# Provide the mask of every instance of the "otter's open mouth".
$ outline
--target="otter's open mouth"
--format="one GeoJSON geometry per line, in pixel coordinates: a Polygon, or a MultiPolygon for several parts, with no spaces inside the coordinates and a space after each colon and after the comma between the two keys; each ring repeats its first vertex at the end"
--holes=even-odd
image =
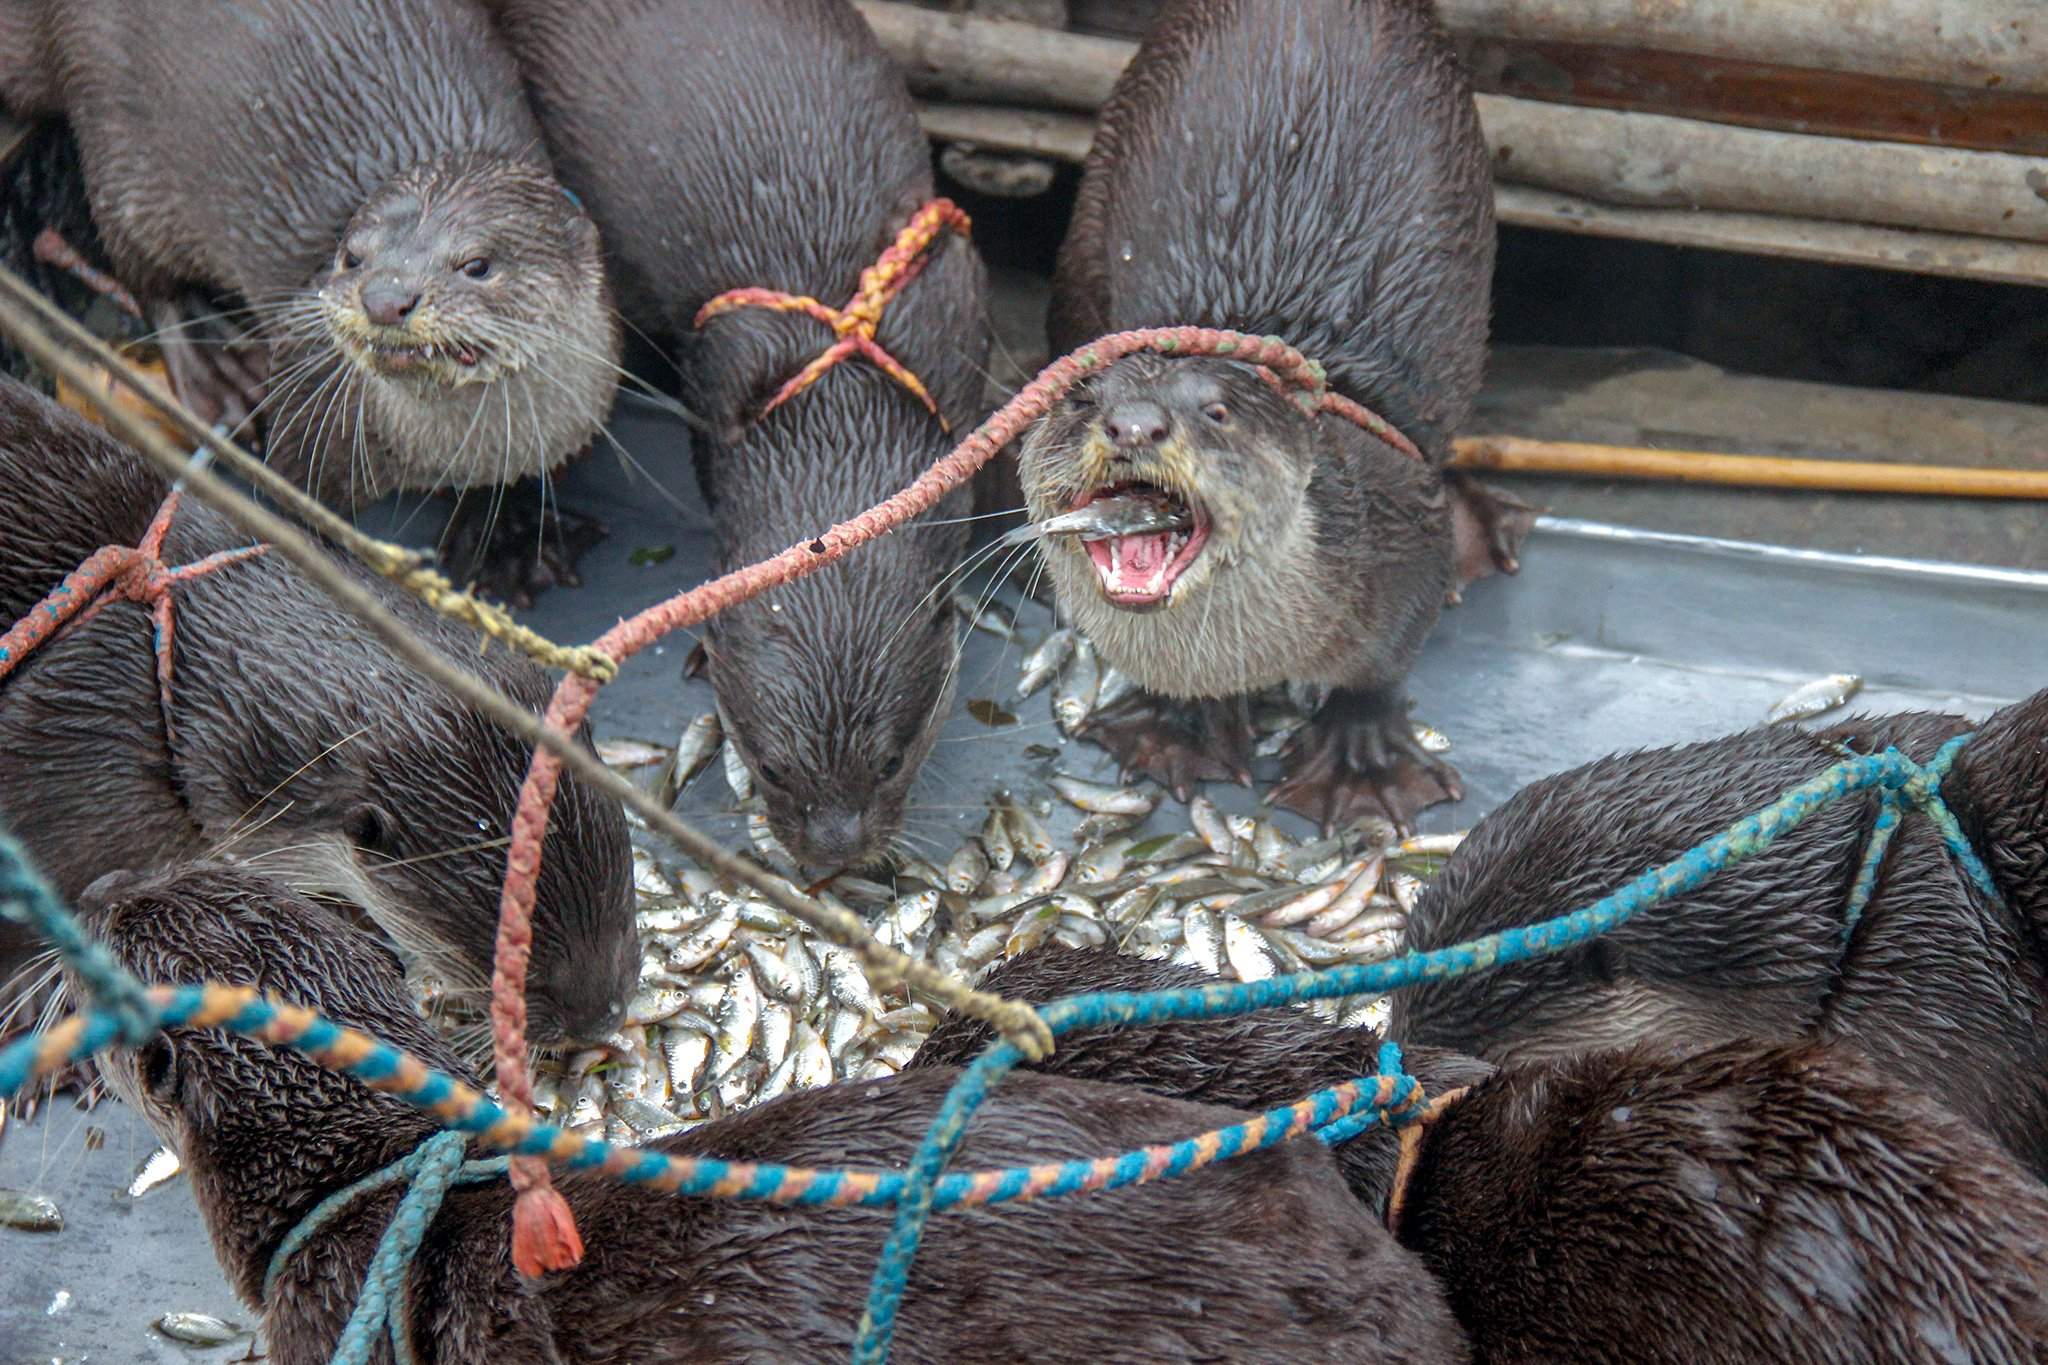
{"type": "Polygon", "coordinates": [[[1170,597],[1177,580],[1197,561],[1209,538],[1210,522],[1205,510],[1164,487],[1140,482],[1127,482],[1097,489],[1078,498],[1068,510],[1077,511],[1102,497],[1139,498],[1155,501],[1163,512],[1182,514],[1192,520],[1188,528],[1143,532],[1081,542],[1098,575],[1104,596],[1111,604],[1124,609],[1143,610],[1163,605],[1170,597]]]}
{"type": "Polygon", "coordinates": [[[378,343],[366,347],[371,364],[386,373],[407,373],[436,364],[446,363],[473,369],[479,362],[479,353],[474,347],[457,344],[394,345],[378,343]]]}

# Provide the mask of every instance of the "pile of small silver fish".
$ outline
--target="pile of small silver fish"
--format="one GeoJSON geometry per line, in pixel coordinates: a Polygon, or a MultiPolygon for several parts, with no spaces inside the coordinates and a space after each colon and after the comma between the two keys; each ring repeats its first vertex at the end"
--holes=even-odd
{"type": "MultiPolygon", "coordinates": [[[[1200,796],[1188,806],[1189,830],[1147,831],[1162,794],[1148,785],[1118,787],[1053,773],[1042,792],[995,792],[978,827],[944,863],[899,861],[888,882],[842,874],[810,892],[864,916],[883,943],[967,980],[995,962],[1049,942],[1102,947],[1189,964],[1226,979],[1252,980],[1378,958],[1399,951],[1404,919],[1423,883],[1463,835],[1398,840],[1386,824],[1300,842],[1263,817],[1228,815],[1200,796]],[[1047,827],[1079,819],[1065,842],[1047,827]]],[[[903,988],[875,991],[854,954],[811,931],[743,885],[721,882],[637,832],[635,858],[643,955],[640,985],[623,1028],[600,1048],[540,1062],[535,1074],[536,1108],[573,1130],[623,1143],[650,1141],[791,1090],[890,1074],[903,1067],[938,1020],[940,1009],[903,988]]],[[[657,768],[652,786],[667,801],[720,757],[759,861],[782,876],[790,867],[713,712],[690,722],[674,749],[627,739],[599,743],[599,755],[620,770],[657,768]]],[[[1061,628],[1024,658],[1020,697],[1058,680],[1052,708],[1066,731],[1130,685],[1096,663],[1088,642],[1061,628]]],[[[1263,752],[1274,752],[1312,708],[1313,699],[1275,696],[1254,709],[1263,752]]],[[[1384,999],[1342,999],[1311,1005],[1321,1017],[1353,1026],[1383,1023],[1384,999]]],[[[1417,728],[1426,745],[1448,747],[1434,731],[1417,728]]]]}

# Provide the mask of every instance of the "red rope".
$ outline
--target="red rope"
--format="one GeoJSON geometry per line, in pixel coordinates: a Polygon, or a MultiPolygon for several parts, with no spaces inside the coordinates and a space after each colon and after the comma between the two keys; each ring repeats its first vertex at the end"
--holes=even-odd
{"type": "Polygon", "coordinates": [[[175,623],[172,588],[179,583],[267,552],[264,544],[216,553],[173,570],[160,560],[163,543],[182,496],[175,489],[165,497],[137,546],[106,546],[97,551],[0,638],[0,680],[4,678],[37,647],[75,620],[81,626],[111,601],[131,601],[151,605],[155,627],[154,643],[160,707],[167,745],[173,736],[171,704],[172,657],[175,623]]]}
{"type": "MultiPolygon", "coordinates": [[[[905,489],[859,515],[766,560],[740,568],[623,620],[592,646],[621,664],[647,645],[680,628],[690,627],[737,603],[815,572],[854,549],[929,510],[1044,415],[1076,384],[1124,356],[1144,349],[1173,354],[1225,356],[1264,368],[1284,390],[1298,392],[1307,411],[1329,412],[1354,422],[1414,458],[1422,458],[1412,443],[1369,409],[1327,392],[1323,369],[1280,340],[1193,326],[1128,331],[1103,338],[1055,361],[960,444],[905,489]]],[[[491,1013],[497,1074],[503,1107],[524,1115],[533,1099],[527,1063],[525,991],[535,893],[549,811],[558,783],[561,764],[551,750],[536,746],[514,818],[498,930],[491,1013]]],[[[513,1158],[512,1179],[516,1188],[513,1257],[521,1273],[531,1276],[576,1265],[583,1251],[572,1217],[539,1158],[513,1158]]],[[[565,736],[574,734],[586,716],[599,685],[573,674],[559,683],[543,722],[565,736]]]]}
{"type": "Polygon", "coordinates": [[[756,287],[734,289],[710,299],[698,312],[693,325],[700,329],[713,318],[744,307],[802,312],[831,328],[841,338],[792,377],[762,409],[757,421],[808,387],[835,365],[856,354],[865,357],[919,399],[948,432],[951,427],[920,379],[874,340],[885,308],[920,273],[929,260],[928,251],[947,228],[966,237],[972,224],[967,214],[946,198],[935,198],[919,209],[875,263],[863,271],[855,295],[838,310],[810,297],[756,287]]]}

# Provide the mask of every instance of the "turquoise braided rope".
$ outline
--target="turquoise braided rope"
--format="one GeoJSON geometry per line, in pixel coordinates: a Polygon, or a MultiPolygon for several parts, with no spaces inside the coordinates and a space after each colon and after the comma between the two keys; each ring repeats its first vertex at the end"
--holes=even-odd
{"type": "Polygon", "coordinates": [[[509,1166],[509,1157],[462,1162],[467,1138],[460,1131],[442,1130],[401,1159],[325,1198],[300,1220],[274,1253],[263,1278],[263,1298],[267,1303],[279,1272],[323,1227],[363,1195],[401,1182],[411,1184],[366,1273],[364,1285],[333,1357],[333,1365],[353,1365],[366,1360],[380,1329],[387,1331],[397,1365],[411,1365],[412,1354],[405,1324],[409,1316],[404,1310],[404,1274],[421,1237],[452,1187],[502,1178],[509,1166]],[[399,1288],[400,1312],[389,1311],[394,1285],[399,1288]]]}
{"type": "MultiPolygon", "coordinates": [[[[1078,1028],[1126,1026],[1192,1018],[1229,1017],[1305,1000],[1387,992],[1428,980],[1451,979],[1565,951],[1607,932],[1652,905],[1695,889],[1727,867],[1762,852],[1817,811],[1849,795],[1875,787],[1899,792],[1921,809],[1940,807],[1939,781],[1970,735],[1953,738],[1924,769],[1895,748],[1846,760],[1783,794],[1777,801],[1668,863],[1651,869],[1599,901],[1550,920],[1424,953],[1250,983],[1229,983],[1144,994],[1115,992],[1069,997],[1039,1011],[1055,1039],[1078,1028]]],[[[855,1365],[885,1365],[896,1316],[941,1173],[957,1150],[970,1117],[1023,1056],[1015,1046],[998,1039],[966,1069],[937,1114],[909,1167],[894,1227],[876,1268],[852,1360],[855,1365]]],[[[1950,814],[1942,807],[1944,840],[1982,892],[1997,901],[1996,885],[1950,814]]]]}
{"type": "Polygon", "coordinates": [[[1848,942],[1875,891],[1890,844],[1902,822],[1904,806],[1911,804],[1934,824],[1950,854],[1980,892],[1996,905],[2000,900],[1994,880],[1951,811],[1939,796],[1940,784],[1972,735],[1963,733],[1947,741],[1930,760],[1897,785],[1886,784],[1845,913],[1844,942],[1848,942]]]}
{"type": "MultiPolygon", "coordinates": [[[[102,946],[87,936],[79,923],[29,861],[19,844],[0,830],[0,914],[32,928],[53,944],[66,964],[81,978],[93,999],[117,1015],[120,1037],[132,1047],[144,1044],[155,1034],[154,1010],[141,983],[102,946]]],[[[15,1087],[0,1089],[0,1095],[11,1095],[15,1087]]]]}

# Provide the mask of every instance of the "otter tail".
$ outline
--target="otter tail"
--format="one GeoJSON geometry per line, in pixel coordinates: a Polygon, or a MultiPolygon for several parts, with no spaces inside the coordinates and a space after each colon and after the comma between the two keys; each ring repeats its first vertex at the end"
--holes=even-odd
{"type": "Polygon", "coordinates": [[[2048,689],[1991,715],[1959,755],[1942,791],[1989,869],[2007,903],[2031,928],[2037,952],[2048,958],[2048,689]]]}
{"type": "MultiPolygon", "coordinates": [[[[100,294],[66,268],[37,257],[36,241],[45,230],[51,230],[97,270],[110,270],[92,220],[81,158],[68,123],[53,117],[28,126],[10,155],[0,134],[0,261],[73,316],[83,317],[100,299],[100,294]]],[[[49,392],[51,380],[10,340],[0,336],[0,371],[49,392]]],[[[121,329],[116,325],[94,327],[103,334],[121,329]]]]}

